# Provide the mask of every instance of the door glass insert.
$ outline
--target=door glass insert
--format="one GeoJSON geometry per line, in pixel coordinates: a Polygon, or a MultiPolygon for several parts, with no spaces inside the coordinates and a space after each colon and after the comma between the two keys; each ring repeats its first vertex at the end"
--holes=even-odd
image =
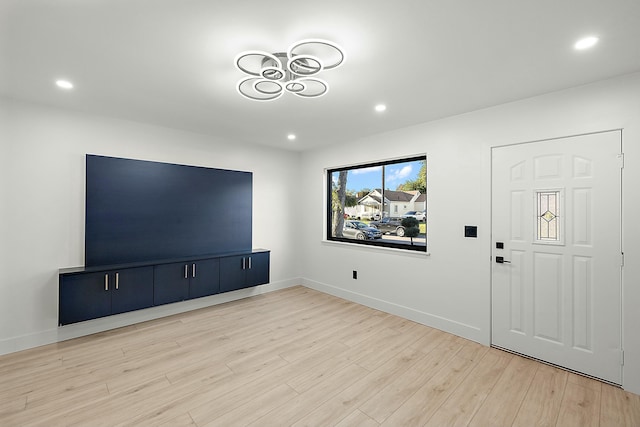
{"type": "Polygon", "coordinates": [[[561,230],[560,227],[560,203],[561,199],[559,190],[554,191],[537,191],[536,217],[537,223],[537,231],[536,240],[543,242],[559,242],[561,230]]]}

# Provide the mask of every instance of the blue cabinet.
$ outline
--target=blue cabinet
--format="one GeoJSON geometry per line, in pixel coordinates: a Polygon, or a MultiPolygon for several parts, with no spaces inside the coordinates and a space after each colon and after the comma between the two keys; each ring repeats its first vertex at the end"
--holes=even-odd
{"type": "Polygon", "coordinates": [[[175,302],[202,297],[268,283],[270,256],[269,251],[258,250],[253,252],[230,256],[223,255],[176,260],[172,260],[114,266],[61,269],[59,276],[59,324],[63,325],[175,302]]]}
{"type": "Polygon", "coordinates": [[[246,286],[249,287],[258,285],[268,283],[270,279],[269,270],[270,260],[270,256],[269,252],[263,252],[261,253],[254,253],[249,256],[248,265],[249,268],[246,271],[246,286]]]}
{"type": "Polygon", "coordinates": [[[159,305],[211,295],[218,293],[220,288],[219,259],[206,259],[204,260],[195,260],[187,262],[164,264],[154,266],[155,281],[154,282],[154,305],[159,305]]]}
{"type": "Polygon", "coordinates": [[[269,252],[261,252],[237,256],[221,258],[220,263],[221,287],[221,292],[225,292],[250,287],[269,282],[269,252]]]}
{"type": "Polygon", "coordinates": [[[220,276],[219,267],[220,263],[219,259],[209,259],[196,261],[191,263],[191,276],[189,282],[189,298],[192,299],[216,294],[220,292],[220,276]]]}
{"type": "Polygon", "coordinates": [[[181,301],[188,299],[189,289],[189,275],[187,263],[174,263],[154,266],[154,293],[153,295],[154,305],[159,305],[181,301]]]}
{"type": "Polygon", "coordinates": [[[110,289],[112,305],[111,310],[111,314],[116,314],[146,308],[153,306],[153,292],[154,276],[152,267],[139,267],[137,268],[129,268],[115,271],[111,273],[111,280],[112,288],[110,289]]]}
{"type": "Polygon", "coordinates": [[[59,285],[59,323],[63,325],[149,307],[153,305],[153,267],[138,267],[96,272],[61,275],[59,285]]]}

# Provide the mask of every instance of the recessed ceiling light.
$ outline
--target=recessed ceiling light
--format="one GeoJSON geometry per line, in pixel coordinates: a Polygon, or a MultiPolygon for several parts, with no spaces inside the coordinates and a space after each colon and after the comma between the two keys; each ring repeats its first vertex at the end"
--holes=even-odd
{"type": "Polygon", "coordinates": [[[71,89],[74,87],[72,83],[66,80],[58,80],[57,79],[56,84],[59,88],[66,89],[71,89]]]}
{"type": "Polygon", "coordinates": [[[287,135],[288,140],[291,140],[292,141],[296,139],[296,135],[294,134],[291,134],[287,135]]]}
{"type": "Polygon", "coordinates": [[[375,111],[380,112],[382,112],[386,110],[386,105],[382,104],[379,104],[375,106],[375,111]]]}
{"type": "Polygon", "coordinates": [[[586,37],[579,40],[574,44],[574,48],[577,50],[583,50],[588,49],[592,47],[598,42],[599,38],[594,36],[588,36],[590,37],[586,37]]]}

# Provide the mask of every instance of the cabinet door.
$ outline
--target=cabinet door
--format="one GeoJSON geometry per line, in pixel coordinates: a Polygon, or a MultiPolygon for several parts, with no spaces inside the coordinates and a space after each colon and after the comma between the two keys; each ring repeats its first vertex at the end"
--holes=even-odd
{"type": "Polygon", "coordinates": [[[220,274],[219,259],[209,259],[191,262],[189,265],[190,280],[189,289],[189,298],[196,298],[216,294],[220,291],[220,274]]]}
{"type": "Polygon", "coordinates": [[[154,286],[153,301],[154,305],[160,305],[185,300],[189,298],[189,287],[190,263],[174,263],[154,266],[154,286]]]}
{"type": "Polygon", "coordinates": [[[104,272],[67,275],[60,276],[59,293],[59,323],[62,325],[102,317],[111,314],[111,296],[110,291],[113,285],[108,273],[104,272]]]}
{"type": "Polygon", "coordinates": [[[246,277],[246,287],[254,286],[267,283],[269,282],[269,263],[270,257],[268,252],[263,252],[261,253],[255,253],[249,256],[250,262],[247,262],[246,277]]]}
{"type": "Polygon", "coordinates": [[[109,275],[113,285],[110,290],[112,302],[111,313],[116,314],[149,307],[153,306],[154,290],[153,281],[154,275],[153,266],[146,267],[132,268],[114,271],[109,275]]]}
{"type": "Polygon", "coordinates": [[[232,257],[220,258],[220,292],[227,292],[245,287],[246,275],[245,260],[246,256],[236,256],[232,257]]]}

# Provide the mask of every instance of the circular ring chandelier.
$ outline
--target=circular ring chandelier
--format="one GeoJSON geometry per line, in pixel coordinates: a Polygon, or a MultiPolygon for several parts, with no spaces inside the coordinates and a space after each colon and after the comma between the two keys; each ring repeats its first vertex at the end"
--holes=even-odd
{"type": "Polygon", "coordinates": [[[238,92],[247,99],[258,101],[271,101],[279,98],[286,92],[305,98],[315,98],[325,95],[328,91],[329,87],[327,82],[317,77],[320,72],[336,68],[345,62],[345,53],[339,46],[332,42],[320,39],[305,39],[295,43],[285,52],[271,53],[253,50],[240,53],[235,58],[236,67],[249,76],[240,80],[236,87],[238,92]]]}

